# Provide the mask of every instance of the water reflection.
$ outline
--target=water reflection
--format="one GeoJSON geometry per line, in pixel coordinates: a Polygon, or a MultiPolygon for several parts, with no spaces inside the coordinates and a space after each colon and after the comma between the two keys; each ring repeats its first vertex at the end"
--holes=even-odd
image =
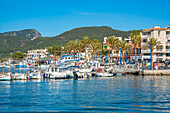
{"type": "Polygon", "coordinates": [[[99,77],[87,79],[69,80],[55,80],[51,79],[33,80],[26,80],[4,81],[0,81],[0,111],[9,111],[7,112],[15,111],[19,112],[20,111],[37,111],[68,112],[73,112],[77,111],[82,112],[116,112],[122,111],[131,112],[170,112],[169,107],[170,109],[170,92],[169,88],[170,84],[170,77],[166,76],[117,76],[113,77],[99,77]]]}

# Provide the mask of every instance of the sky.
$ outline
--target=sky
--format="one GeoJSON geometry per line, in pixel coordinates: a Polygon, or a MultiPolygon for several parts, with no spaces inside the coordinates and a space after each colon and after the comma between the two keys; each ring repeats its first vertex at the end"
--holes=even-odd
{"type": "Polygon", "coordinates": [[[170,0],[0,0],[0,33],[9,31],[13,31],[27,29],[35,29],[39,31],[44,37],[55,36],[60,34],[66,31],[79,27],[102,26],[108,26],[114,29],[126,31],[131,30],[138,30],[142,29],[151,28],[155,25],[162,27],[167,27],[170,23],[170,0]]]}

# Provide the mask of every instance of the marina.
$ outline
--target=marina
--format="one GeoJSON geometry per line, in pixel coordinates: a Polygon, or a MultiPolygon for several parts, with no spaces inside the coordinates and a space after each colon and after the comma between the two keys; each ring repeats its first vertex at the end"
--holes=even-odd
{"type": "Polygon", "coordinates": [[[138,113],[146,112],[151,113],[155,112],[159,113],[166,112],[170,112],[170,19],[170,7],[169,9],[170,0],[159,1],[151,0],[136,1],[118,0],[99,1],[97,0],[87,0],[83,1],[77,0],[28,0],[0,0],[1,7],[0,30],[0,113],[7,112],[66,112],[71,113],[78,112],[103,113],[107,112],[111,113],[118,112],[138,113]]]}

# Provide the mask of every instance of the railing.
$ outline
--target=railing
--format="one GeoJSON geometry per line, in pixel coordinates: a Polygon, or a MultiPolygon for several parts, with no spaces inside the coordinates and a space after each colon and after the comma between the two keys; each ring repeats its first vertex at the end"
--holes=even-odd
{"type": "Polygon", "coordinates": [[[141,38],[144,38],[151,37],[151,35],[142,35],[141,38]]]}
{"type": "Polygon", "coordinates": [[[150,49],[145,49],[147,50],[141,50],[141,52],[150,52],[150,49]]]}
{"type": "MultiPolygon", "coordinates": [[[[168,49],[164,50],[166,49],[154,49],[153,52],[164,51],[170,51],[170,49],[166,50],[168,49]]],[[[146,52],[150,52],[150,49],[145,49],[147,50],[141,50],[142,53],[146,52]]]]}

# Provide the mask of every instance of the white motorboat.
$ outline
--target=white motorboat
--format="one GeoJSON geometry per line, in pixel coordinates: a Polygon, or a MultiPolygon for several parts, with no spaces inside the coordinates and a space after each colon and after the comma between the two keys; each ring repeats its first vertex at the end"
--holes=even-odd
{"type": "Polygon", "coordinates": [[[66,78],[66,73],[61,70],[59,69],[61,68],[54,67],[50,67],[45,71],[44,76],[45,78],[56,79],[62,79],[66,78]]]}
{"type": "Polygon", "coordinates": [[[16,74],[12,74],[12,79],[15,80],[27,80],[27,74],[23,73],[14,73],[16,74]]]}
{"type": "Polygon", "coordinates": [[[101,73],[95,73],[96,77],[112,77],[113,75],[113,74],[105,72],[101,73]]]}
{"type": "Polygon", "coordinates": [[[1,73],[0,76],[0,81],[10,81],[11,79],[11,73],[1,73]]]}
{"type": "Polygon", "coordinates": [[[31,73],[28,75],[28,79],[41,79],[42,78],[41,73],[40,71],[36,71],[35,69],[35,71],[31,73]]]}

